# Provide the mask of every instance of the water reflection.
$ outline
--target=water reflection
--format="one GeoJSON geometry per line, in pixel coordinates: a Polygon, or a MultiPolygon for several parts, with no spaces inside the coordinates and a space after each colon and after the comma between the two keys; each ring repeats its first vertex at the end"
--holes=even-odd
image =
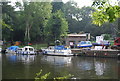
{"type": "Polygon", "coordinates": [[[35,59],[35,55],[27,55],[15,54],[6,54],[6,56],[10,62],[21,62],[25,64],[28,64],[34,62],[35,59]]]}
{"type": "Polygon", "coordinates": [[[6,53],[8,54],[5,54],[7,59],[11,62],[17,62],[17,58],[16,54],[12,54],[6,53]]]}
{"type": "Polygon", "coordinates": [[[18,55],[17,57],[19,61],[20,59],[23,63],[28,64],[34,62],[35,58],[35,55],[18,55]]]}
{"type": "Polygon", "coordinates": [[[72,61],[74,69],[72,68],[71,70],[73,69],[73,71],[72,71],[76,77],[77,78],[88,79],[92,79],[90,78],[94,79],[98,78],[100,79],[104,79],[102,78],[107,79],[117,79],[118,77],[118,68],[117,59],[105,58],[98,58],[84,57],[74,57],[72,61]],[[86,76],[88,77],[85,77],[86,76]]]}
{"type": "Polygon", "coordinates": [[[70,66],[72,62],[70,61],[72,61],[72,57],[68,57],[56,56],[43,56],[42,61],[46,61],[53,65],[64,66],[70,66]]]}
{"type": "Polygon", "coordinates": [[[40,71],[41,68],[43,70],[43,74],[50,72],[51,72],[50,79],[54,77],[62,76],[70,74],[74,75],[74,78],[81,79],[118,79],[119,67],[118,65],[119,63],[117,59],[105,58],[96,58],[88,57],[72,56],[68,57],[56,56],[38,55],[27,55],[9,54],[4,54],[2,55],[3,61],[3,78],[6,79],[12,79],[16,78],[23,79],[34,79],[36,73],[40,71]]]}
{"type": "Polygon", "coordinates": [[[83,61],[77,64],[78,68],[79,68],[83,70],[91,70],[92,68],[92,64],[86,61],[83,61]]]}
{"type": "Polygon", "coordinates": [[[96,75],[103,75],[104,72],[106,68],[106,65],[103,63],[99,62],[95,62],[95,67],[96,75]]]}

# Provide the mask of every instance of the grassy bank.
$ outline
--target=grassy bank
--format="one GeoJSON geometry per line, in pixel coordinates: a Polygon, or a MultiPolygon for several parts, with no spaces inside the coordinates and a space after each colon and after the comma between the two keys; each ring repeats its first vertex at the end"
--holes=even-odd
{"type": "Polygon", "coordinates": [[[47,44],[35,44],[30,46],[34,47],[35,49],[39,49],[47,47],[47,44]]]}
{"type": "MultiPolygon", "coordinates": [[[[34,47],[35,49],[39,49],[47,47],[47,44],[35,44],[31,45],[28,45],[34,47]]],[[[0,46],[5,48],[3,49],[5,49],[11,46],[12,45],[6,45],[4,46],[0,46]]],[[[29,46],[27,45],[17,45],[21,48],[25,47],[23,46],[29,46]]]]}

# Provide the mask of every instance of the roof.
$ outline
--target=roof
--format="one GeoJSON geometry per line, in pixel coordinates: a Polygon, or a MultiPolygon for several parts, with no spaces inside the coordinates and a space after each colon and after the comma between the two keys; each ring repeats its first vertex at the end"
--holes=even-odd
{"type": "Polygon", "coordinates": [[[80,36],[78,37],[83,36],[81,37],[86,36],[88,35],[85,34],[68,34],[68,36],[80,36]]]}
{"type": "Polygon", "coordinates": [[[32,48],[34,47],[28,46],[23,47],[26,48],[32,48]]]}
{"type": "Polygon", "coordinates": [[[16,46],[12,46],[7,48],[10,50],[13,50],[14,51],[18,49],[20,47],[16,46]]]}

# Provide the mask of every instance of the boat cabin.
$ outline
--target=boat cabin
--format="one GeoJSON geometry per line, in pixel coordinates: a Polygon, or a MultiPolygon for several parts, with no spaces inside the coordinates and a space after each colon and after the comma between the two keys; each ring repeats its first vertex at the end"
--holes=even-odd
{"type": "Polygon", "coordinates": [[[25,46],[25,47],[21,49],[24,51],[34,51],[34,48],[30,46],[25,46]]]}
{"type": "Polygon", "coordinates": [[[29,46],[24,46],[26,47],[21,48],[20,47],[17,51],[18,54],[34,54],[35,53],[35,49],[33,47],[29,46]]]}

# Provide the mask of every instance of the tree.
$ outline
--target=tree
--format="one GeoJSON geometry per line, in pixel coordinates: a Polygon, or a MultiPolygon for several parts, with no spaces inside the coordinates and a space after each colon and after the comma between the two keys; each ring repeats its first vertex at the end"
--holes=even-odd
{"type": "MultiPolygon", "coordinates": [[[[120,28],[118,24],[118,28],[116,28],[116,24],[113,22],[117,22],[118,21],[119,23],[120,15],[120,6],[116,5],[118,4],[114,5],[111,5],[109,0],[94,0],[93,5],[96,9],[96,11],[92,13],[93,24],[95,24],[99,26],[103,25],[103,24],[108,22],[109,23],[113,23],[111,24],[113,28],[113,29],[117,34],[117,36],[120,36],[120,31],[119,30],[120,28]]],[[[119,5],[120,1],[117,2],[119,5]]]]}
{"type": "Polygon", "coordinates": [[[55,13],[53,13],[53,14],[49,20],[47,24],[47,26],[45,30],[46,34],[47,38],[48,37],[47,41],[51,41],[60,40],[61,35],[62,36],[65,36],[67,34],[68,28],[68,24],[65,18],[64,19],[64,15],[61,10],[59,10],[55,13]]]}
{"type": "Polygon", "coordinates": [[[50,2],[30,2],[29,4],[25,4],[24,7],[24,19],[26,20],[25,25],[26,25],[25,28],[26,28],[25,31],[25,39],[26,41],[30,41],[31,39],[30,40],[30,35],[35,35],[31,37],[36,37],[36,39],[39,38],[43,38],[44,36],[44,28],[47,22],[47,21],[49,18],[51,14],[52,7],[50,2]]]}
{"type": "Polygon", "coordinates": [[[99,25],[100,26],[105,23],[108,22],[112,23],[113,22],[118,18],[120,18],[120,6],[116,5],[114,5],[114,6],[110,4],[109,0],[94,0],[93,5],[96,9],[95,13],[94,11],[92,15],[93,23],[94,24],[99,25]]]}
{"type": "Polygon", "coordinates": [[[63,4],[62,0],[58,2],[56,1],[58,0],[53,0],[52,4],[53,10],[52,8],[52,13],[54,13],[59,10],[63,11],[63,4]]]}
{"type": "Polygon", "coordinates": [[[0,4],[2,7],[2,20],[0,22],[2,25],[2,35],[3,39],[8,40],[12,40],[12,33],[14,26],[14,16],[15,18],[14,14],[15,15],[14,11],[14,7],[12,7],[12,6],[7,3],[9,2],[1,2],[0,4]]]}

